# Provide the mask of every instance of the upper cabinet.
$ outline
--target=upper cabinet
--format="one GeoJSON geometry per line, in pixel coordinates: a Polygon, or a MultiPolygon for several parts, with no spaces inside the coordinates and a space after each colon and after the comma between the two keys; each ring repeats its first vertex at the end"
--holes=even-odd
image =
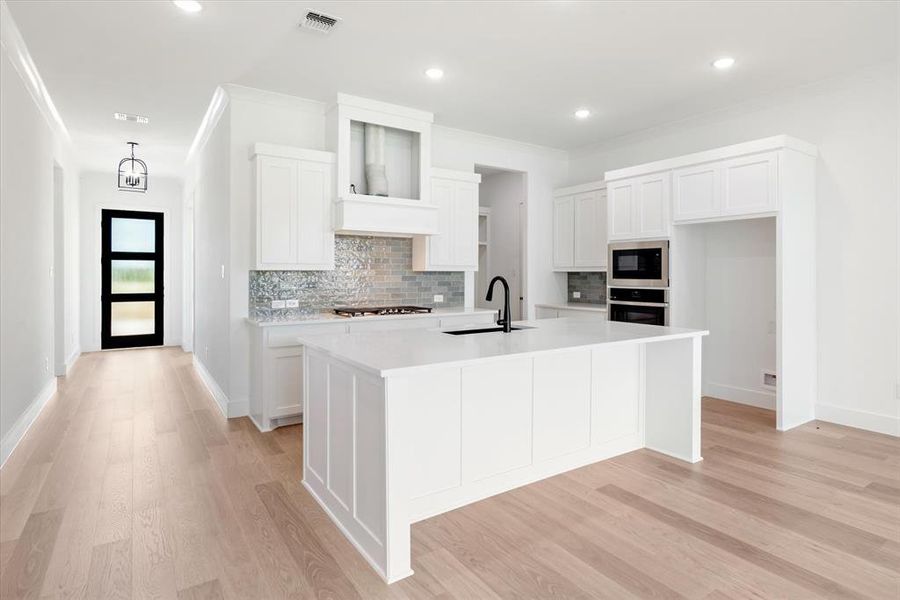
{"type": "Polygon", "coordinates": [[[415,237],[413,243],[413,269],[419,271],[477,271],[478,265],[479,187],[481,176],[474,173],[433,168],[430,183],[430,204],[437,209],[438,234],[415,237]]]}
{"type": "Polygon", "coordinates": [[[772,216],[782,209],[780,196],[786,181],[787,157],[795,155],[817,156],[815,147],[801,140],[781,135],[612,171],[605,173],[609,195],[609,238],[615,240],[666,237],[670,236],[670,224],[680,224],[772,216]]]}
{"type": "Polygon", "coordinates": [[[333,182],[335,157],[333,153],[266,144],[255,144],[251,153],[255,175],[255,235],[253,268],[259,270],[326,270],[334,268],[334,237],[332,223],[333,182]]]}
{"type": "Polygon", "coordinates": [[[559,271],[602,271],[607,269],[607,192],[602,182],[587,184],[556,190],[554,194],[553,207],[553,269],[559,271]]]}
{"type": "Polygon", "coordinates": [[[671,201],[670,176],[669,172],[664,172],[627,178],[608,183],[609,200],[608,204],[609,240],[646,239],[667,238],[670,234],[669,208],[671,201]]]}
{"type": "Polygon", "coordinates": [[[677,169],[673,170],[673,219],[675,223],[772,213],[778,209],[777,196],[777,174],[778,152],[763,152],[714,162],[677,169]]]}

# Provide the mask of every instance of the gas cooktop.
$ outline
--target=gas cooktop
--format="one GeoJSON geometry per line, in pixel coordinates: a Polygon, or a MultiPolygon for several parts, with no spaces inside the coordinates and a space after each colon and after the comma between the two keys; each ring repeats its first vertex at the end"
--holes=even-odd
{"type": "Polygon", "coordinates": [[[347,317],[355,317],[384,315],[403,315],[410,314],[431,313],[433,309],[426,307],[411,306],[406,305],[402,306],[366,307],[339,307],[333,309],[335,314],[347,317]]]}

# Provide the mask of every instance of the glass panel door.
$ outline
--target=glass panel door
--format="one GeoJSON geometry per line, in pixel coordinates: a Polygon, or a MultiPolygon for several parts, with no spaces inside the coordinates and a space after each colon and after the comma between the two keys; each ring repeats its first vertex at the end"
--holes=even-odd
{"type": "Polygon", "coordinates": [[[159,213],[121,210],[102,210],[102,312],[101,343],[102,349],[163,345],[163,215],[159,213]]]}

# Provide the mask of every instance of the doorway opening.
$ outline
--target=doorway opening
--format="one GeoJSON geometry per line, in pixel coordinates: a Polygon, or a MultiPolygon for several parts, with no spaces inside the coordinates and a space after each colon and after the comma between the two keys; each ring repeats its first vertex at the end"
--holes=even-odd
{"type": "Polygon", "coordinates": [[[164,226],[162,213],[126,210],[103,209],[101,221],[101,263],[102,273],[101,296],[101,349],[107,349],[158,346],[163,344],[164,292],[163,286],[164,226]]]}
{"type": "Polygon", "coordinates": [[[480,308],[501,309],[503,300],[502,295],[496,295],[491,303],[486,301],[487,286],[493,276],[502,275],[510,285],[511,318],[518,321],[526,317],[526,283],[527,189],[527,173],[475,164],[475,172],[482,176],[479,192],[479,269],[476,275],[475,287],[476,297],[475,305],[480,308]]]}

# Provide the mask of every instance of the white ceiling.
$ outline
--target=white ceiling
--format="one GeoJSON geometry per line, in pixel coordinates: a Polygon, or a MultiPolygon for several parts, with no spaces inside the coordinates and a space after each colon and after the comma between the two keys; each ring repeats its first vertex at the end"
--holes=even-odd
{"type": "Polygon", "coordinates": [[[9,6],[48,89],[89,168],[108,168],[126,149],[123,142],[135,139],[155,172],[178,172],[217,83],[229,82],[330,102],[339,91],[433,111],[438,124],[559,148],[569,149],[738,103],[755,96],[841,74],[897,57],[897,2],[566,2],[435,2],[205,1],[202,13],[187,15],[167,1],[8,1],[9,6]],[[332,34],[325,36],[297,27],[308,8],[343,18],[332,34]],[[150,116],[151,125],[141,126],[112,120],[115,110],[150,116]],[[708,63],[721,55],[734,55],[738,64],[728,73],[714,71],[708,63]],[[440,65],[447,73],[441,82],[429,81],[421,72],[430,65],[440,65]],[[570,115],[579,106],[591,107],[595,114],[583,122],[570,115]]]}

